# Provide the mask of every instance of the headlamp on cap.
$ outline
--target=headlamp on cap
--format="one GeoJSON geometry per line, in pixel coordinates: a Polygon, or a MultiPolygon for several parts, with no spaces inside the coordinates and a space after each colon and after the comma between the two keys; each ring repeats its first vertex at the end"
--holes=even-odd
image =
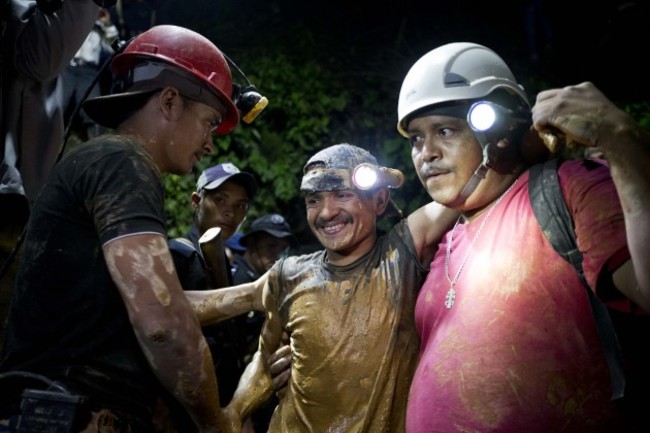
{"type": "Polygon", "coordinates": [[[404,177],[402,172],[396,169],[385,167],[380,167],[367,163],[362,163],[355,167],[352,174],[352,180],[355,187],[361,190],[369,190],[381,186],[387,186],[388,188],[395,189],[399,188],[404,183],[404,177]]]}
{"type": "Polygon", "coordinates": [[[404,178],[400,170],[385,167],[381,167],[368,163],[360,163],[352,169],[336,168],[325,168],[321,166],[315,166],[307,170],[303,177],[301,185],[301,191],[305,192],[350,190],[355,189],[365,191],[385,186],[392,189],[398,188],[403,184],[404,178]]]}

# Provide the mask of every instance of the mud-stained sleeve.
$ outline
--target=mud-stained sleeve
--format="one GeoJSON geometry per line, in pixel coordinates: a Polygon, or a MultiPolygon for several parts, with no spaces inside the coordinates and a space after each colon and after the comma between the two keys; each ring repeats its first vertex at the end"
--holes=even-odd
{"type": "MultiPolygon", "coordinates": [[[[418,272],[425,273],[429,271],[430,259],[431,254],[426,256],[426,261],[419,257],[410,227],[410,223],[407,219],[403,219],[394,226],[389,235],[391,242],[401,242],[405,247],[404,251],[415,264],[418,272]]],[[[415,291],[419,290],[419,287],[414,287],[415,291]]]]}

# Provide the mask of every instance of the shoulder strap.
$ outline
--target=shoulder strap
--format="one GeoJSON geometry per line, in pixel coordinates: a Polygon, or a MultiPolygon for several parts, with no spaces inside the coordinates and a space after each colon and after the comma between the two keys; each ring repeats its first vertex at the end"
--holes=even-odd
{"type": "Polygon", "coordinates": [[[603,345],[609,369],[612,386],[612,400],[623,397],[625,384],[621,351],[617,336],[606,305],[599,300],[586,282],[582,266],[582,254],[578,248],[573,225],[573,220],[564,200],[557,172],[560,163],[559,159],[553,159],[542,164],[538,164],[531,167],[529,173],[529,196],[534,214],[543,232],[557,253],[574,266],[587,292],[597,329],[603,345]]]}

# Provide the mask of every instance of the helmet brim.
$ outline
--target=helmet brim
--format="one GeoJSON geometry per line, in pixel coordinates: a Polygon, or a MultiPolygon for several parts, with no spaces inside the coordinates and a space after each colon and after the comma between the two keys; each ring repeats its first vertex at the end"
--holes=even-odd
{"type": "Polygon", "coordinates": [[[126,79],[115,80],[114,88],[127,87],[116,93],[91,99],[84,104],[85,111],[96,123],[115,129],[129,115],[142,106],[146,101],[146,97],[166,87],[174,87],[185,97],[212,107],[224,114],[221,123],[214,133],[219,134],[226,134],[233,130],[239,122],[239,113],[233,101],[209,82],[203,82],[193,75],[181,68],[161,62],[142,61],[132,68],[126,79]]]}
{"type": "Polygon", "coordinates": [[[144,105],[148,99],[156,93],[159,89],[151,90],[144,90],[127,92],[111,95],[101,96],[86,100],[82,106],[88,116],[95,122],[102,126],[113,129],[117,129],[120,123],[127,118],[132,111],[144,105]]]}

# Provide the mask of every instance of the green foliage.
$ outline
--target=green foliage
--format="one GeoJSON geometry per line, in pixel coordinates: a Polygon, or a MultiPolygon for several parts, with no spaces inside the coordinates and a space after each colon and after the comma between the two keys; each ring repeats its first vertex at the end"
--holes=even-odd
{"type": "MultiPolygon", "coordinates": [[[[357,29],[353,29],[354,40],[326,29],[311,28],[298,22],[290,26],[275,20],[277,3],[269,2],[252,17],[239,7],[219,3],[224,18],[202,29],[199,22],[186,24],[217,42],[246,74],[248,78],[269,101],[269,105],[251,125],[242,124],[229,135],[214,137],[215,152],[204,159],[190,176],[166,176],[168,230],[172,236],[185,233],[193,223],[190,196],[202,168],[221,162],[231,161],[242,170],[254,173],[261,190],[250,205],[248,221],[266,213],[279,212],[287,218],[300,240],[312,241],[304,216],[304,205],[299,189],[303,166],[310,156],[320,149],[335,143],[348,142],[365,148],[376,155],[381,164],[402,170],[405,176],[404,187],[392,192],[393,200],[406,215],[430,200],[412,167],[409,143],[395,131],[397,98],[402,79],[409,65],[433,43],[423,39],[421,47],[404,47],[398,33],[393,45],[376,32],[373,37],[360,38],[357,29]]],[[[546,71],[524,70],[519,73],[532,104],[538,91],[557,86],[546,71]]],[[[644,126],[650,128],[650,102],[625,105],[626,109],[644,126]]],[[[236,70],[232,75],[238,84],[245,84],[236,70]]],[[[202,3],[202,7],[217,7],[212,3],[202,3]]],[[[513,66],[521,67],[523,63],[513,60],[513,66]]]]}
{"type": "Polygon", "coordinates": [[[317,150],[330,144],[328,137],[332,133],[331,119],[342,114],[348,107],[350,96],[344,85],[329,71],[323,68],[315,59],[305,62],[303,57],[286,54],[281,45],[272,45],[272,49],[249,56],[255,59],[255,63],[242,68],[253,72],[247,77],[269,101],[269,105],[251,125],[242,124],[231,134],[214,137],[215,152],[202,160],[192,175],[184,177],[171,176],[165,179],[168,230],[171,236],[187,231],[192,221],[192,212],[189,198],[199,174],[205,167],[230,160],[240,169],[254,174],[260,187],[260,192],[251,204],[248,217],[249,221],[263,214],[273,212],[284,213],[295,229],[305,224],[298,209],[303,208],[299,190],[302,167],[310,155],[317,150]]]}
{"type": "Polygon", "coordinates": [[[191,204],[191,194],[195,189],[196,179],[189,176],[166,175],[164,178],[164,184],[166,192],[165,208],[168,216],[167,227],[169,236],[172,237],[184,236],[189,230],[192,224],[193,214],[191,204]]]}
{"type": "Polygon", "coordinates": [[[624,107],[625,111],[633,117],[646,129],[650,130],[650,101],[642,101],[644,102],[632,103],[629,104],[624,107]]]}

